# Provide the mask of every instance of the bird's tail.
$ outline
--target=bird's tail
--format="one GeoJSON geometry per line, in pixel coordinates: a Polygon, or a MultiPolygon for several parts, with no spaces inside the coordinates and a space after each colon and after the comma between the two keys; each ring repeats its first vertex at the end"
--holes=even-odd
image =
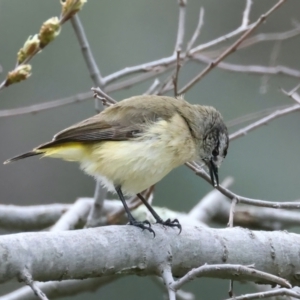
{"type": "Polygon", "coordinates": [[[7,164],[18,160],[37,155],[41,155],[44,157],[49,157],[60,158],[69,161],[81,161],[85,154],[85,145],[81,143],[75,142],[56,141],[54,140],[41,145],[29,152],[16,156],[5,161],[4,164],[7,164]]]}
{"type": "Polygon", "coordinates": [[[40,151],[41,152],[35,151],[32,151],[16,156],[5,161],[4,162],[3,164],[6,164],[17,161],[18,160],[33,156],[42,154],[44,152],[40,151]]]}

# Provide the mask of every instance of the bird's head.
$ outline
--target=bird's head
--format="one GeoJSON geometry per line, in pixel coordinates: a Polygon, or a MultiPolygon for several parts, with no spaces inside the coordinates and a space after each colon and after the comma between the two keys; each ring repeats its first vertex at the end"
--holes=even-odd
{"type": "Polygon", "coordinates": [[[223,160],[226,156],[229,143],[229,140],[227,128],[220,113],[213,107],[197,105],[196,113],[198,114],[197,123],[195,127],[196,137],[198,141],[199,148],[198,155],[198,160],[203,161],[209,170],[211,181],[214,186],[218,186],[219,182],[218,174],[218,170],[223,160]]]}

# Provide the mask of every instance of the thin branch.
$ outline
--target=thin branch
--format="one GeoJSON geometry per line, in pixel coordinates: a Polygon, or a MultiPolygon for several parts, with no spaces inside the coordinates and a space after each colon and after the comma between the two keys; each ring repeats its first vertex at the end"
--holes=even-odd
{"type": "MultiPolygon", "coordinates": [[[[78,15],[74,15],[71,19],[71,23],[77,38],[87,67],[90,75],[93,81],[95,86],[103,87],[104,85],[104,81],[102,77],[99,69],[97,65],[94,57],[90,47],[83,27],[79,17],[78,15]]],[[[102,104],[97,99],[95,102],[95,107],[97,112],[99,112],[104,109],[103,108],[102,104]]]]}
{"type": "Polygon", "coordinates": [[[266,116],[278,110],[289,108],[292,105],[281,105],[279,106],[268,108],[254,112],[249,114],[243,115],[241,116],[226,122],[226,124],[228,128],[234,126],[250,121],[257,118],[266,116]]]}
{"type": "Polygon", "coordinates": [[[25,282],[25,284],[29,286],[37,297],[41,300],[49,300],[45,294],[42,291],[39,287],[33,280],[31,274],[27,271],[29,270],[25,269],[24,270],[20,272],[19,279],[20,280],[24,282],[25,282]]]}
{"type": "MultiPolygon", "coordinates": [[[[175,64],[176,60],[176,55],[172,55],[167,57],[150,62],[144,63],[143,64],[130,67],[127,67],[123,69],[113,73],[103,78],[104,84],[110,83],[125,76],[131,75],[135,73],[144,72],[154,71],[156,67],[162,68],[166,68],[170,66],[175,64]]],[[[221,43],[239,34],[252,27],[254,23],[244,28],[239,27],[239,28],[227,34],[217,38],[216,39],[204,44],[202,44],[192,49],[189,54],[192,55],[221,43]]],[[[201,18],[199,18],[199,23],[197,27],[201,27],[201,18]]]]}
{"type": "Polygon", "coordinates": [[[244,136],[249,132],[263,125],[264,125],[270,121],[284,115],[300,110],[300,104],[297,104],[290,106],[287,108],[280,110],[278,110],[263,118],[229,135],[229,137],[230,141],[234,140],[242,136],[244,136]]]}
{"type": "Polygon", "coordinates": [[[149,88],[142,94],[146,95],[150,95],[153,94],[156,89],[160,84],[160,80],[157,78],[156,78],[149,88]]]}
{"type": "MultiPolygon", "coordinates": [[[[80,294],[84,292],[95,292],[101,287],[105,285],[122,277],[122,275],[116,275],[112,276],[108,276],[104,277],[75,280],[52,281],[42,282],[36,282],[36,284],[43,292],[47,294],[49,298],[54,299],[63,297],[67,297],[74,296],[80,294]]],[[[0,300],[37,300],[35,295],[30,288],[26,286],[18,289],[2,296],[0,296],[0,300]]]]}
{"type": "Polygon", "coordinates": [[[297,299],[300,299],[300,294],[290,289],[282,288],[280,289],[279,289],[267,291],[256,293],[247,294],[239,296],[234,296],[236,297],[225,299],[228,300],[246,300],[259,299],[263,299],[271,297],[280,296],[286,296],[293,297],[297,299]]]}
{"type": "MultiPolygon", "coordinates": [[[[276,65],[277,60],[279,56],[281,48],[281,41],[277,41],[274,45],[272,50],[270,56],[269,66],[273,66],[276,65]]],[[[264,76],[262,76],[261,81],[260,93],[264,94],[267,92],[268,88],[268,83],[270,79],[270,75],[264,74],[264,76]]]]}
{"type": "Polygon", "coordinates": [[[242,23],[240,27],[243,28],[247,28],[247,27],[249,24],[249,18],[251,10],[251,7],[253,3],[252,4],[252,0],[246,0],[246,5],[245,9],[243,13],[242,23]]]}
{"type": "MultiPolygon", "coordinates": [[[[275,210],[271,208],[261,207],[257,207],[242,205],[236,207],[234,218],[234,222],[236,226],[240,226],[246,228],[258,229],[263,230],[283,230],[292,227],[296,226],[300,226],[300,212],[296,211],[282,210],[284,209],[275,210]]],[[[226,224],[228,220],[228,216],[230,213],[230,207],[231,209],[230,201],[226,198],[221,198],[217,201],[213,199],[211,203],[212,207],[215,211],[210,220],[222,224],[226,224]]]]}
{"type": "Polygon", "coordinates": [[[234,280],[230,279],[229,284],[229,292],[228,290],[229,297],[234,297],[235,293],[234,295],[234,280]]]}
{"type": "Polygon", "coordinates": [[[178,25],[177,36],[175,45],[174,50],[174,55],[176,55],[177,51],[180,49],[182,49],[183,40],[184,40],[185,29],[186,11],[187,0],[178,0],[179,8],[179,16],[178,25]]]}
{"type": "Polygon", "coordinates": [[[6,80],[1,83],[0,84],[0,91],[5,87],[6,81],[6,80]]]}
{"type": "MultiPolygon", "coordinates": [[[[72,25],[82,51],[83,56],[89,71],[89,73],[95,85],[101,88],[104,86],[104,81],[102,77],[90,47],[85,32],[78,15],[74,15],[71,19],[71,23],[72,25]]],[[[95,197],[94,206],[91,210],[88,219],[88,226],[97,224],[101,212],[103,201],[107,194],[107,189],[104,188],[98,180],[97,180],[95,188],[95,197]]],[[[97,113],[98,113],[104,109],[102,102],[95,98],[95,109],[97,113]]]]}
{"type": "Polygon", "coordinates": [[[292,287],[288,281],[283,278],[264,272],[254,269],[254,268],[241,265],[227,264],[219,264],[217,265],[204,265],[200,267],[193,269],[172,284],[171,283],[171,288],[175,290],[175,291],[181,288],[185,284],[190,281],[198,277],[209,277],[219,273],[223,273],[230,274],[236,276],[244,275],[252,279],[252,281],[256,281],[263,280],[272,282],[277,284],[283,287],[290,288],[292,287]]]}
{"type": "MultiPolygon", "coordinates": [[[[222,194],[223,194],[232,200],[236,198],[240,204],[241,203],[256,206],[263,207],[267,207],[277,209],[281,208],[288,209],[299,209],[300,207],[300,202],[274,202],[256,199],[249,198],[238,195],[220,185],[214,188],[218,189],[222,194]]],[[[200,176],[202,178],[210,184],[211,184],[211,182],[210,178],[206,172],[200,166],[195,163],[186,163],[185,165],[187,166],[194,171],[196,175],[200,176]]]]}
{"type": "Polygon", "coordinates": [[[289,97],[295,101],[299,104],[300,104],[300,96],[297,92],[297,91],[300,87],[300,84],[298,85],[289,92],[288,92],[283,89],[281,89],[282,92],[289,97]]]}
{"type": "Polygon", "coordinates": [[[97,181],[96,188],[95,186],[94,201],[93,205],[94,204],[91,208],[88,216],[87,219],[85,227],[87,228],[100,226],[101,222],[101,218],[103,215],[103,209],[104,201],[107,196],[108,191],[105,189],[101,188],[101,183],[97,181]]]}
{"type": "Polygon", "coordinates": [[[261,33],[253,36],[245,40],[240,44],[239,49],[242,49],[253,45],[260,42],[279,41],[281,41],[292,38],[299,35],[300,33],[300,27],[299,25],[295,28],[287,31],[275,33],[261,33]]]}
{"type": "Polygon", "coordinates": [[[105,98],[106,101],[112,104],[114,104],[118,102],[110,96],[108,95],[102,90],[100,89],[102,88],[98,87],[96,88],[91,88],[91,89],[95,94],[96,95],[100,96],[101,97],[105,98]]]}
{"type": "Polygon", "coordinates": [[[236,203],[237,205],[238,201],[235,197],[233,200],[232,198],[231,206],[229,214],[229,220],[227,226],[228,224],[228,227],[232,228],[234,225],[234,218],[236,203]]]}
{"type": "MultiPolygon", "coordinates": [[[[176,299],[181,300],[195,300],[195,296],[193,293],[181,290],[178,290],[176,294],[176,299]]],[[[156,276],[152,276],[151,278],[154,283],[158,286],[163,293],[167,295],[165,295],[166,299],[168,296],[168,291],[165,293],[165,287],[164,282],[161,277],[156,276]]],[[[1,298],[0,296],[0,300],[2,300],[1,298]]]]}
{"type": "Polygon", "coordinates": [[[167,69],[167,67],[174,65],[176,61],[176,55],[172,55],[172,56],[167,57],[135,66],[129,67],[127,67],[123,69],[113,73],[103,78],[104,82],[105,85],[112,82],[125,76],[132,75],[136,73],[145,72],[154,72],[155,74],[151,76],[155,76],[158,72],[160,72],[163,70],[167,69]]]}
{"type": "MultiPolygon", "coordinates": [[[[262,42],[279,41],[283,41],[298,36],[300,33],[300,25],[298,24],[297,23],[296,28],[282,32],[266,33],[262,33],[258,34],[246,39],[238,46],[238,50],[240,50],[262,42]]],[[[221,53],[227,49],[227,47],[226,46],[222,46],[217,49],[208,51],[205,51],[205,56],[209,57],[210,59],[215,58],[221,54],[221,53]]],[[[193,56],[197,56],[201,53],[194,53],[193,56]]],[[[204,55],[204,51],[202,51],[203,56],[204,55]]]]}
{"type": "MultiPolygon", "coordinates": [[[[217,66],[217,68],[218,68],[229,71],[235,72],[246,73],[273,75],[279,75],[281,74],[297,78],[300,78],[300,72],[299,70],[280,65],[274,66],[249,65],[242,65],[224,62],[220,62],[217,66]]],[[[192,57],[193,60],[209,64],[213,62],[213,60],[205,56],[199,54],[197,55],[192,57]]]]}
{"type": "Polygon", "coordinates": [[[187,56],[189,56],[189,53],[196,41],[201,32],[202,27],[204,23],[204,8],[202,7],[201,6],[199,16],[198,23],[193,35],[192,36],[191,40],[187,43],[186,51],[185,51],[187,56]]]}
{"type": "Polygon", "coordinates": [[[201,73],[196,76],[179,91],[179,94],[183,94],[214,68],[220,62],[233,52],[237,50],[238,46],[252,33],[258,26],[266,20],[266,18],[282,5],[283,3],[287,1],[288,0],[280,0],[271,9],[264,14],[259,17],[259,18],[250,29],[249,29],[234,43],[226,50],[215,60],[204,69],[201,73]]]}
{"type": "MultiPolygon", "coordinates": [[[[188,215],[190,218],[195,219],[206,224],[214,218],[217,213],[221,210],[220,205],[224,203],[224,201],[227,209],[228,202],[227,198],[217,190],[215,189],[214,189],[211,191],[200,200],[190,211],[188,215]]],[[[233,179],[232,177],[228,177],[224,179],[224,181],[220,184],[226,188],[233,184],[233,179]]]]}
{"type": "Polygon", "coordinates": [[[178,81],[179,71],[181,67],[180,60],[180,54],[181,50],[179,48],[177,51],[177,58],[176,65],[175,74],[172,79],[174,88],[174,95],[176,98],[179,94],[178,93],[178,81]]]}
{"type": "Polygon", "coordinates": [[[71,18],[71,23],[80,45],[82,53],[89,71],[89,73],[94,83],[98,86],[103,86],[103,80],[99,69],[97,66],[95,59],[93,55],[83,27],[79,17],[80,16],[76,15],[71,18]]]}
{"type": "MultiPolygon", "coordinates": [[[[80,103],[87,100],[91,100],[92,96],[91,92],[87,92],[56,100],[53,100],[39,104],[32,105],[25,107],[4,110],[0,110],[0,117],[7,117],[20,115],[25,114],[34,114],[38,113],[42,111],[67,105],[80,103]]],[[[253,65],[240,65],[222,62],[220,62],[217,67],[223,69],[230,71],[237,72],[247,73],[276,75],[281,74],[293,77],[300,78],[300,71],[298,70],[279,65],[274,67],[263,66],[253,65]]],[[[126,80],[118,84],[109,85],[105,90],[108,92],[116,91],[118,90],[127,88],[135,84],[148,79],[155,76],[156,74],[149,73],[141,76],[137,76],[132,79],[126,80]]],[[[197,55],[197,57],[193,57],[193,59],[203,62],[211,64],[212,60],[208,58],[201,55],[197,55]]],[[[170,87],[164,87],[163,90],[165,91],[172,88],[170,87]]]]}
{"type": "Polygon", "coordinates": [[[170,265],[166,265],[161,272],[161,276],[167,289],[168,295],[169,296],[169,300],[176,300],[176,291],[173,287],[174,283],[174,280],[172,275],[172,271],[170,265]]]}
{"type": "Polygon", "coordinates": [[[66,105],[79,103],[88,100],[93,99],[92,94],[90,91],[89,92],[78,94],[68,97],[56,100],[53,100],[39,104],[36,104],[24,107],[17,108],[4,110],[0,110],[0,118],[3,117],[8,117],[26,114],[35,114],[44,110],[46,110],[66,105]]]}
{"type": "Polygon", "coordinates": [[[91,209],[94,204],[94,201],[89,201],[86,199],[78,199],[71,207],[55,224],[51,229],[51,231],[56,231],[73,230],[79,222],[82,222],[87,219],[89,213],[91,209]]]}
{"type": "MultiPolygon", "coordinates": [[[[128,68],[119,71],[102,78],[103,84],[107,84],[111,81],[118,79],[124,76],[138,72],[147,72],[155,70],[154,72],[144,74],[117,84],[110,85],[105,88],[106,92],[110,92],[126,88],[155,76],[160,73],[165,72],[176,63],[176,57],[171,56],[159,60],[128,68]]],[[[22,108],[4,110],[0,111],[0,117],[4,117],[30,113],[36,113],[40,111],[83,101],[90,99],[90,93],[85,93],[57,100],[51,101],[22,108]]],[[[230,71],[260,74],[284,74],[290,76],[300,78],[300,71],[283,66],[270,67],[250,65],[248,66],[225,63],[221,61],[218,65],[219,68],[225,69],[230,71]]],[[[257,42],[273,40],[281,40],[296,36],[300,31],[300,26],[287,32],[266,34],[260,34],[251,38],[247,39],[241,44],[239,48],[249,40],[249,45],[257,42]]],[[[214,45],[214,42],[212,45],[206,44],[200,49],[194,48],[189,55],[191,58],[202,62],[209,63],[214,62],[209,58],[196,53],[201,50],[201,51],[214,45]]],[[[200,30],[203,23],[203,17],[204,11],[200,10],[199,22],[196,30],[190,42],[193,44],[200,30]]],[[[218,43],[223,41],[230,37],[235,35],[242,31],[239,27],[239,32],[232,35],[232,33],[217,39],[213,41],[218,43]]],[[[188,42],[187,53],[190,47],[188,42]]],[[[186,55],[184,52],[182,55],[186,55]]]]}

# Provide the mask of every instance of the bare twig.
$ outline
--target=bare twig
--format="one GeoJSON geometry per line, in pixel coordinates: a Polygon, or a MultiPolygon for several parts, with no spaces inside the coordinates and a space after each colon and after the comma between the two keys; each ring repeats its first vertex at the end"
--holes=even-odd
{"type": "Polygon", "coordinates": [[[148,75],[147,79],[148,79],[163,71],[167,69],[169,67],[175,64],[176,60],[176,55],[172,55],[172,56],[167,57],[150,62],[145,63],[140,65],[129,67],[127,67],[123,69],[113,73],[103,78],[104,82],[105,85],[112,82],[125,76],[132,75],[136,73],[147,72],[154,72],[154,74],[153,75],[149,77],[149,74],[145,74],[143,75],[148,75]]]}
{"type": "MultiPolygon", "coordinates": [[[[89,71],[89,73],[95,85],[99,87],[99,89],[104,86],[104,81],[99,70],[88,42],[85,32],[78,15],[74,15],[71,19],[71,23],[77,38],[82,51],[83,56],[89,71]]],[[[89,217],[89,225],[97,222],[96,218],[101,214],[101,210],[103,201],[107,194],[107,190],[102,186],[97,179],[95,190],[95,198],[94,205],[93,209],[91,209],[89,217]]],[[[95,109],[97,113],[98,113],[104,109],[102,102],[95,98],[95,109]]]]}
{"type": "MultiPolygon", "coordinates": [[[[234,222],[236,226],[240,226],[246,228],[258,229],[263,230],[283,230],[292,227],[296,226],[300,226],[300,212],[298,211],[282,210],[284,209],[275,210],[271,208],[261,207],[257,207],[242,205],[236,207],[234,218],[234,222]]],[[[214,209],[214,213],[211,217],[211,220],[217,222],[221,224],[225,224],[227,223],[230,212],[231,205],[229,200],[223,196],[223,198],[220,197],[217,202],[213,198],[211,204],[214,209]]]]}
{"type": "Polygon", "coordinates": [[[91,209],[94,204],[94,201],[89,201],[86,199],[78,199],[71,207],[55,224],[51,229],[51,231],[59,231],[70,230],[74,229],[79,222],[83,222],[86,220],[91,209]]]}
{"type": "MultiPolygon", "coordinates": [[[[57,299],[57,298],[74,296],[86,292],[95,292],[101,287],[105,285],[122,277],[122,275],[115,275],[113,276],[108,276],[97,278],[82,279],[76,280],[51,281],[43,282],[36,282],[36,284],[43,292],[47,294],[50,299],[57,299]]],[[[0,300],[36,300],[36,297],[32,291],[29,287],[25,286],[2,296],[0,296],[0,300]]]]}
{"type": "MultiPolygon", "coordinates": [[[[234,72],[246,73],[262,75],[266,74],[267,75],[279,75],[281,74],[297,78],[300,78],[300,72],[299,70],[280,65],[274,66],[249,65],[242,65],[224,62],[220,62],[217,66],[218,68],[234,72]]],[[[198,54],[192,57],[192,59],[200,62],[207,63],[212,63],[213,61],[212,59],[202,55],[198,54]]]]}
{"type": "MultiPolygon", "coordinates": [[[[195,296],[193,293],[184,291],[182,290],[178,290],[176,294],[176,299],[181,300],[195,300],[195,296]]],[[[151,278],[154,283],[158,286],[163,293],[165,293],[165,289],[164,282],[161,277],[156,276],[152,276],[151,278]]],[[[166,297],[168,297],[168,292],[167,290],[166,297]]],[[[2,300],[1,297],[0,300],[2,300]]]]}
{"type": "Polygon", "coordinates": [[[160,80],[157,78],[156,78],[149,88],[144,92],[144,95],[149,95],[153,94],[153,93],[160,84],[160,80]]]}
{"type": "Polygon", "coordinates": [[[186,51],[186,55],[189,56],[189,53],[196,41],[201,32],[202,27],[204,22],[204,9],[205,8],[201,7],[197,26],[191,39],[187,44],[186,51]]]}
{"type": "Polygon", "coordinates": [[[168,292],[169,300],[176,300],[176,291],[173,287],[174,283],[174,279],[173,278],[171,269],[169,265],[168,265],[164,267],[164,268],[161,272],[161,276],[163,280],[168,292]]]}
{"type": "MultiPolygon", "coordinates": [[[[206,224],[213,219],[216,214],[221,210],[220,205],[221,204],[225,203],[226,206],[228,201],[226,197],[225,199],[227,200],[223,200],[224,196],[218,190],[214,189],[211,191],[200,200],[190,211],[188,215],[190,218],[195,219],[206,224]]],[[[224,179],[224,181],[220,184],[223,186],[227,188],[228,187],[233,183],[233,179],[232,177],[228,177],[224,179]]]]}
{"type": "Polygon", "coordinates": [[[89,92],[78,94],[68,97],[56,100],[53,100],[39,104],[36,104],[24,107],[17,108],[4,110],[0,110],[0,118],[3,117],[7,117],[20,115],[25,114],[35,114],[44,110],[46,110],[66,105],[79,103],[88,100],[93,99],[92,94],[90,91],[89,92]]]}
{"type": "Polygon", "coordinates": [[[183,41],[185,32],[185,26],[186,12],[186,8],[187,0],[178,0],[179,8],[179,16],[178,25],[177,36],[175,45],[174,50],[174,55],[176,55],[177,51],[182,48],[183,41]]]}
{"type": "Polygon", "coordinates": [[[238,201],[235,197],[233,200],[232,198],[231,206],[229,214],[229,220],[227,225],[229,226],[227,227],[233,227],[234,223],[234,217],[235,211],[235,207],[238,201]]]}
{"type": "MultiPolygon", "coordinates": [[[[279,55],[281,47],[281,41],[277,41],[274,45],[272,50],[270,56],[269,66],[273,66],[275,65],[279,55]]],[[[260,93],[264,94],[267,92],[268,88],[268,84],[270,77],[270,75],[264,74],[265,75],[261,78],[261,82],[260,93]]]]}
{"type": "MultiPolygon", "coordinates": [[[[281,208],[288,209],[299,209],[300,207],[300,202],[274,202],[256,199],[249,198],[238,195],[220,185],[214,188],[218,189],[222,194],[223,194],[232,200],[236,198],[240,204],[241,203],[256,206],[263,207],[267,207],[277,209],[281,208]]],[[[202,178],[210,184],[211,184],[211,182],[210,178],[206,172],[198,165],[194,163],[186,163],[185,165],[187,166],[194,171],[196,175],[200,176],[202,178]]]]}
{"type": "Polygon", "coordinates": [[[96,87],[98,88],[91,88],[92,91],[97,95],[103,98],[105,98],[106,101],[112,104],[114,104],[118,102],[110,96],[105,93],[105,92],[100,89],[100,87],[96,87]]]}
{"type": "Polygon", "coordinates": [[[300,96],[297,92],[297,91],[300,87],[300,84],[298,85],[289,92],[288,92],[283,89],[280,90],[286,95],[294,100],[299,104],[300,104],[300,96]]]}
{"type": "Polygon", "coordinates": [[[19,279],[21,281],[25,282],[32,290],[37,297],[41,300],[48,300],[47,296],[45,295],[39,287],[33,280],[31,275],[27,269],[24,269],[24,270],[20,272],[19,279]]]}
{"type": "Polygon", "coordinates": [[[254,112],[254,113],[247,114],[236,118],[232,120],[226,122],[227,127],[230,127],[235,126],[239,124],[241,124],[245,122],[250,121],[257,118],[266,116],[278,110],[289,108],[292,105],[282,105],[280,106],[279,106],[268,108],[254,112]]]}
{"type": "Polygon", "coordinates": [[[247,28],[247,27],[249,24],[249,18],[251,10],[252,2],[252,0],[246,0],[246,5],[245,9],[243,13],[242,23],[240,27],[243,28],[247,28]]]}
{"type": "Polygon", "coordinates": [[[94,227],[101,225],[101,218],[103,215],[103,207],[104,201],[107,195],[107,190],[105,189],[100,189],[101,185],[102,184],[98,183],[96,185],[94,197],[94,202],[88,215],[85,227],[87,228],[94,227]]]}
{"type": "MultiPolygon", "coordinates": [[[[20,115],[25,114],[35,114],[44,110],[55,108],[62,106],[79,103],[87,100],[91,100],[92,96],[91,92],[86,92],[80,94],[56,100],[46,102],[39,104],[32,105],[25,107],[4,110],[0,110],[0,117],[7,117],[20,115]]],[[[240,65],[222,62],[220,62],[217,67],[223,69],[230,71],[237,72],[247,73],[262,74],[268,74],[273,75],[282,74],[293,77],[300,78],[300,71],[283,66],[277,66],[273,67],[253,65],[240,65]]],[[[138,76],[132,79],[126,80],[118,84],[109,85],[105,90],[108,92],[116,91],[122,89],[130,87],[130,86],[155,76],[156,74],[148,73],[141,76],[138,76]]],[[[192,59],[207,63],[213,62],[208,58],[201,55],[198,55],[192,59]]],[[[159,92],[165,91],[171,89],[171,87],[162,86],[164,87],[159,92]]],[[[168,83],[170,80],[168,78],[168,83]]]]}
{"type": "Polygon", "coordinates": [[[276,296],[286,296],[293,297],[297,299],[300,299],[300,294],[290,289],[284,288],[280,288],[282,289],[279,289],[267,291],[256,293],[247,294],[239,296],[234,296],[236,297],[225,299],[228,300],[246,300],[259,299],[263,299],[276,296]]]}
{"type": "Polygon", "coordinates": [[[278,41],[282,41],[287,39],[292,38],[300,34],[300,27],[298,24],[297,27],[293,29],[287,31],[275,33],[261,33],[251,37],[243,41],[239,47],[239,49],[245,48],[253,45],[260,42],[278,41]]]}
{"type": "Polygon", "coordinates": [[[236,50],[241,43],[262,23],[266,20],[266,18],[282,5],[287,0],[280,0],[271,9],[264,14],[259,17],[259,18],[250,29],[249,29],[234,43],[226,50],[215,60],[210,64],[199,74],[195,77],[188,83],[179,91],[179,94],[183,94],[195,84],[209,72],[220,62],[236,50]]]}
{"type": "Polygon", "coordinates": [[[300,110],[300,104],[297,104],[290,106],[287,108],[280,110],[278,110],[263,118],[231,134],[230,134],[229,138],[231,141],[245,135],[249,132],[263,125],[264,125],[270,121],[281,116],[300,110]]]}
{"type": "Polygon", "coordinates": [[[6,80],[1,83],[0,84],[0,91],[5,87],[6,81],[6,80]]]}
{"type": "Polygon", "coordinates": [[[173,79],[174,93],[174,95],[176,98],[179,94],[178,93],[178,81],[179,71],[181,67],[180,60],[180,54],[181,50],[179,48],[177,51],[177,61],[176,65],[175,74],[172,79],[173,79]]]}
{"type": "Polygon", "coordinates": [[[234,281],[231,279],[230,278],[229,285],[229,292],[228,290],[229,297],[234,297],[234,289],[233,291],[234,287],[234,281]]]}
{"type": "Polygon", "coordinates": [[[209,277],[214,274],[221,273],[235,274],[234,275],[237,279],[239,275],[245,275],[250,278],[254,278],[259,280],[263,279],[264,281],[268,281],[279,285],[283,287],[290,288],[292,287],[288,281],[283,278],[264,272],[260,271],[248,266],[237,265],[231,264],[222,264],[218,265],[204,265],[194,269],[190,271],[185,275],[170,285],[172,290],[176,290],[180,289],[183,285],[192,280],[198,277],[204,276],[209,277]]]}
{"type": "MultiPolygon", "coordinates": [[[[78,15],[76,15],[71,18],[71,23],[79,43],[86,64],[90,75],[93,81],[96,86],[103,87],[104,83],[104,82],[99,69],[97,65],[85,33],[82,24],[78,15]]],[[[100,101],[96,100],[95,103],[95,107],[97,112],[99,112],[104,109],[100,101]]]]}

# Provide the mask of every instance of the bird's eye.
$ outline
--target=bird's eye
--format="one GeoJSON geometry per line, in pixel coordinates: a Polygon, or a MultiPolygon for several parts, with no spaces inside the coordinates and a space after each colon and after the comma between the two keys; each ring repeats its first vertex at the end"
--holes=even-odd
{"type": "Polygon", "coordinates": [[[218,148],[216,148],[212,151],[212,155],[215,157],[219,155],[219,151],[218,148]]]}

